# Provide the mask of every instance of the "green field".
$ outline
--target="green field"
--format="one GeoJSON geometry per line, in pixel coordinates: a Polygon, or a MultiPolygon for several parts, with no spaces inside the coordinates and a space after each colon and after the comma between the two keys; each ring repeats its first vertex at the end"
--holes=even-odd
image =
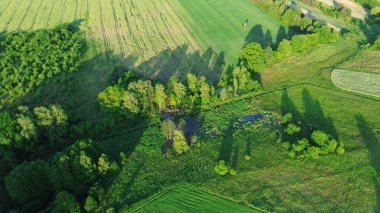
{"type": "Polygon", "coordinates": [[[339,69],[349,70],[356,71],[371,73],[380,74],[380,65],[379,67],[380,61],[380,52],[378,51],[364,50],[366,51],[361,51],[350,59],[350,60],[346,61],[339,65],[339,69]]]}
{"type": "MultiPolygon", "coordinates": [[[[292,58],[267,69],[261,75],[262,83],[268,91],[279,90],[252,100],[251,106],[279,113],[286,111],[296,113],[302,121],[313,125],[336,136],[345,143],[346,153],[342,156],[327,156],[316,160],[296,161],[288,159],[281,150],[277,150],[275,141],[267,141],[269,148],[256,152],[254,159],[255,169],[228,179],[222,178],[217,178],[203,184],[202,189],[227,196],[275,212],[327,212],[342,211],[355,212],[359,211],[376,212],[379,207],[379,186],[380,162],[376,156],[379,151],[380,143],[379,129],[380,125],[380,100],[336,88],[331,81],[330,75],[335,66],[340,66],[344,58],[352,58],[363,53],[344,41],[319,48],[308,54],[292,58]],[[283,91],[280,87],[298,85],[283,91]]],[[[261,145],[256,145],[255,149],[261,149],[261,145]]]]}
{"type": "Polygon", "coordinates": [[[233,201],[207,193],[190,186],[179,186],[166,190],[158,195],[145,201],[142,205],[138,205],[132,212],[165,212],[169,213],[182,212],[213,212],[217,213],[228,212],[263,212],[263,211],[246,206],[242,204],[239,204],[233,201]]]}
{"type": "Polygon", "coordinates": [[[380,97],[380,75],[376,74],[367,73],[361,72],[357,72],[345,70],[336,69],[332,72],[331,76],[332,82],[339,88],[346,90],[360,93],[372,96],[380,97]]]}
{"type": "MultiPolygon", "coordinates": [[[[255,152],[251,170],[230,178],[217,178],[203,184],[202,188],[213,193],[217,193],[275,212],[329,212],[343,210],[356,212],[364,209],[372,213],[378,206],[377,202],[379,190],[378,186],[380,162],[376,157],[380,146],[380,137],[378,133],[380,125],[378,114],[380,113],[380,102],[354,96],[347,93],[306,85],[288,89],[286,94],[289,98],[284,100],[284,91],[280,91],[264,96],[257,100],[252,100],[252,105],[280,113],[287,106],[293,106],[290,111],[299,112],[303,122],[311,123],[326,131],[335,132],[340,141],[344,142],[346,149],[345,155],[341,156],[334,155],[323,157],[317,160],[295,161],[287,158],[286,154],[281,150],[276,150],[276,141],[267,141],[269,148],[255,152]],[[326,123],[331,118],[332,126],[326,123]]],[[[254,145],[255,149],[261,149],[260,145],[254,145]]]]}
{"type": "MultiPolygon", "coordinates": [[[[335,136],[345,144],[346,153],[342,156],[334,155],[325,156],[315,160],[292,160],[276,141],[273,130],[259,130],[253,135],[251,155],[252,159],[248,161],[244,160],[247,142],[226,136],[223,140],[215,139],[208,140],[199,148],[193,148],[190,154],[167,160],[162,158],[159,153],[143,154],[139,153],[141,142],[135,147],[135,152],[128,164],[112,183],[107,194],[109,204],[114,206],[133,203],[161,190],[161,186],[166,186],[183,181],[194,183],[205,191],[217,194],[270,211],[279,212],[330,212],[343,210],[356,212],[364,209],[370,212],[375,211],[378,207],[380,163],[376,156],[380,146],[379,126],[380,100],[336,88],[331,80],[331,73],[334,68],[349,60],[363,53],[354,44],[346,39],[334,44],[323,46],[307,54],[292,57],[265,70],[261,75],[261,80],[268,94],[253,99],[235,102],[207,112],[202,113],[206,121],[204,125],[214,125],[229,129],[229,122],[245,115],[264,110],[281,114],[285,109],[298,115],[301,121],[310,124],[335,136]],[[235,165],[238,172],[237,176],[218,177],[212,174],[212,163],[222,154],[222,144],[233,141],[231,158],[237,160],[235,165]],[[280,89],[285,86],[290,87],[286,90],[280,89]],[[166,168],[172,168],[169,172],[166,168]]],[[[144,142],[146,133],[141,131],[99,142],[105,146],[106,152],[114,155],[123,150],[129,151],[139,140],[144,142]]]]}
{"type": "Polygon", "coordinates": [[[236,62],[242,47],[248,42],[255,41],[261,43],[264,47],[282,40],[286,35],[286,31],[279,21],[257,8],[253,3],[248,0],[205,0],[194,0],[190,1],[182,0],[174,1],[174,5],[181,4],[177,6],[184,22],[194,37],[200,43],[203,48],[210,48],[218,53],[224,52],[227,64],[236,62]],[[247,21],[247,33],[243,28],[243,23],[247,21]]]}

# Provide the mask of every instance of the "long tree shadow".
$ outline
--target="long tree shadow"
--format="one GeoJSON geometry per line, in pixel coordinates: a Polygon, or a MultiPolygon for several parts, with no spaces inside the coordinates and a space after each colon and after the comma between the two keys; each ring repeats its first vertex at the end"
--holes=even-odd
{"type": "Polygon", "coordinates": [[[280,26],[278,30],[277,29],[277,34],[275,38],[272,36],[272,32],[268,30],[265,31],[265,34],[262,25],[258,24],[253,27],[249,32],[245,39],[245,46],[250,43],[253,42],[259,43],[262,47],[263,48],[271,47],[273,49],[277,49],[278,44],[284,39],[290,39],[294,34],[295,36],[296,29],[295,29],[291,27],[288,28],[288,33],[284,26],[280,26]]]}
{"type": "Polygon", "coordinates": [[[288,91],[286,88],[282,91],[281,100],[281,111],[282,115],[284,115],[288,113],[291,113],[294,118],[298,120],[302,118],[301,117],[299,111],[298,111],[296,106],[294,102],[290,97],[288,93],[288,91]]]}
{"type": "Polygon", "coordinates": [[[364,117],[360,114],[357,114],[355,117],[357,124],[357,126],[360,132],[362,138],[369,152],[369,159],[371,166],[375,169],[376,173],[376,175],[373,179],[377,197],[377,205],[375,210],[376,212],[380,211],[380,185],[379,181],[380,173],[380,160],[379,156],[380,150],[380,145],[376,135],[369,126],[367,122],[364,117]]]}
{"type": "Polygon", "coordinates": [[[220,145],[219,151],[219,155],[218,160],[224,160],[226,163],[231,162],[232,153],[234,144],[234,140],[232,132],[233,128],[233,120],[231,120],[229,125],[223,135],[224,135],[223,139],[220,145]]]}
{"type": "Polygon", "coordinates": [[[331,118],[326,116],[318,100],[313,98],[310,93],[305,87],[302,93],[304,108],[304,110],[303,119],[314,126],[318,129],[322,130],[327,133],[331,135],[338,140],[339,138],[336,128],[331,118]]]}
{"type": "Polygon", "coordinates": [[[285,27],[281,26],[280,26],[277,33],[276,40],[276,45],[277,45],[284,39],[288,38],[288,37],[285,27]]]}
{"type": "Polygon", "coordinates": [[[137,71],[146,77],[153,79],[157,79],[162,81],[167,82],[171,76],[176,75],[181,79],[185,79],[187,73],[191,72],[198,76],[204,76],[210,81],[215,82],[219,81],[220,78],[223,73],[223,67],[225,64],[225,52],[221,52],[217,54],[212,48],[208,48],[202,55],[200,51],[190,52],[189,48],[190,47],[186,44],[179,46],[173,50],[167,49],[160,52],[160,53],[148,60],[143,62],[135,68],[137,71]]]}
{"type": "Polygon", "coordinates": [[[359,20],[359,27],[366,37],[367,41],[368,42],[372,45],[377,38],[380,33],[380,15],[370,15],[366,17],[365,20],[359,20]]]}

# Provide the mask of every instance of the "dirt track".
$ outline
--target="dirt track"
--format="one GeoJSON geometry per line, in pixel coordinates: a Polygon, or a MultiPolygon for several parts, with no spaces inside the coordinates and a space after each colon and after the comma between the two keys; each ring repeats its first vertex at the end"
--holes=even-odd
{"type": "MultiPolygon", "coordinates": [[[[352,16],[356,18],[363,19],[368,15],[369,15],[370,11],[357,3],[352,1],[353,0],[335,0],[335,1],[344,5],[344,7],[351,9],[352,12],[352,16]]],[[[317,0],[331,6],[335,6],[333,0],[317,0]]]]}
{"type": "Polygon", "coordinates": [[[339,32],[342,30],[342,29],[336,26],[331,23],[330,23],[316,15],[311,13],[307,10],[303,8],[298,6],[298,5],[291,2],[289,2],[289,7],[295,10],[295,9],[300,8],[301,12],[307,17],[311,19],[315,18],[316,19],[321,23],[326,25],[330,27],[339,32]]]}

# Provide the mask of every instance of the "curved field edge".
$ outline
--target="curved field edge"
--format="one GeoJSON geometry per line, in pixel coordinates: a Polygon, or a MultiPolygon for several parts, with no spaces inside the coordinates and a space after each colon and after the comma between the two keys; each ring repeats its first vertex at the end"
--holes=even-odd
{"type": "Polygon", "coordinates": [[[351,71],[347,70],[336,69],[331,72],[331,79],[334,85],[339,88],[345,90],[349,91],[363,94],[371,96],[380,97],[380,75],[368,73],[351,71]]]}
{"type": "Polygon", "coordinates": [[[185,212],[200,212],[205,210],[203,205],[208,205],[209,209],[215,209],[215,212],[226,212],[240,210],[238,211],[251,212],[267,212],[263,210],[250,205],[249,206],[242,203],[239,203],[229,198],[207,192],[188,184],[179,184],[168,187],[162,191],[157,194],[150,197],[134,205],[131,209],[127,210],[127,209],[120,211],[123,212],[149,212],[153,209],[155,209],[154,205],[169,203],[173,205],[167,209],[166,207],[164,212],[174,212],[178,211],[185,212]],[[225,209],[220,211],[216,211],[215,206],[213,206],[217,204],[216,202],[220,202],[217,209],[225,209]],[[183,207],[187,206],[189,209],[185,210],[184,208],[176,208],[176,203],[178,207],[183,207]],[[190,200],[192,202],[185,202],[190,200]],[[184,202],[182,201],[187,200],[184,202]]]}

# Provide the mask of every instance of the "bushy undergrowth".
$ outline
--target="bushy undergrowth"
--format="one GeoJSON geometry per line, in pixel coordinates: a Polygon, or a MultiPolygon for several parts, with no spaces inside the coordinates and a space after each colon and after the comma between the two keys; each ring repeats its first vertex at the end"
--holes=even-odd
{"type": "Polygon", "coordinates": [[[331,136],[320,130],[316,130],[307,126],[307,125],[295,120],[290,112],[282,117],[281,122],[283,127],[282,140],[282,147],[289,152],[288,154],[290,158],[304,159],[307,158],[316,159],[321,156],[334,153],[341,154],[345,154],[344,146],[343,142],[338,141],[331,136]]]}

